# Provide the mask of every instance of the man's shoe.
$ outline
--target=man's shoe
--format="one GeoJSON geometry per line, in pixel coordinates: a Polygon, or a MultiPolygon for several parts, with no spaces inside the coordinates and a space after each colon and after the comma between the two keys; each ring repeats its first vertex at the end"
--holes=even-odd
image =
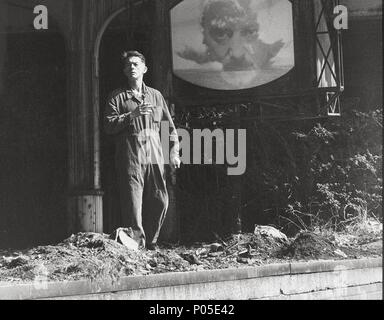
{"type": "Polygon", "coordinates": [[[147,250],[157,250],[159,249],[157,244],[153,244],[151,243],[146,245],[147,250]]]}

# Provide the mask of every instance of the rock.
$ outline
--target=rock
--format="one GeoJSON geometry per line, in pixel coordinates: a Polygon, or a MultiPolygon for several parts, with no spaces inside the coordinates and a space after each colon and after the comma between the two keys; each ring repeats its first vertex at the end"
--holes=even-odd
{"type": "Polygon", "coordinates": [[[209,251],[205,248],[198,248],[195,252],[197,256],[207,255],[209,251]]]}
{"type": "Polygon", "coordinates": [[[218,243],[212,243],[210,246],[210,251],[212,252],[223,251],[224,249],[222,245],[218,243]]]}
{"type": "Polygon", "coordinates": [[[238,256],[240,257],[237,257],[236,261],[239,263],[245,264],[249,264],[249,259],[242,257],[238,256]]]}
{"type": "Polygon", "coordinates": [[[272,238],[277,239],[284,241],[288,241],[288,239],[286,235],[277,229],[273,227],[269,226],[265,226],[255,225],[254,235],[255,234],[260,234],[260,235],[272,238]]]}
{"type": "Polygon", "coordinates": [[[333,252],[336,254],[342,257],[347,258],[347,256],[344,252],[339,249],[337,249],[333,252]]]}

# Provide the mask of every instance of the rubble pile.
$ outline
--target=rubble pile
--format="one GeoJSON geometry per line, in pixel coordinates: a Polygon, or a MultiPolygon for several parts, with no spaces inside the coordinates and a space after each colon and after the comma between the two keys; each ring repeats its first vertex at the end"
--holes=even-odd
{"type": "Polygon", "coordinates": [[[86,233],[75,234],[56,245],[41,246],[25,250],[0,250],[0,282],[62,281],[108,278],[114,281],[124,276],[142,275],[171,272],[193,271],[244,267],[304,260],[359,258],[365,256],[381,256],[382,245],[380,239],[374,239],[380,245],[360,247],[354,242],[339,246],[334,235],[328,239],[322,235],[311,232],[301,232],[294,238],[288,238],[278,230],[269,226],[256,226],[253,233],[234,234],[223,239],[216,235],[216,241],[211,243],[198,243],[188,246],[172,244],[160,244],[159,249],[154,251],[144,250],[138,250],[129,245],[130,241],[118,241],[116,236],[106,234],[86,233]]]}

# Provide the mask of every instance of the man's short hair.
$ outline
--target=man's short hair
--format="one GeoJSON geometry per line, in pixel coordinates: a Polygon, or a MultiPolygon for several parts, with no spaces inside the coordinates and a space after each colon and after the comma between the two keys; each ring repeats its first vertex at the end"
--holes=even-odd
{"type": "Polygon", "coordinates": [[[128,58],[133,57],[139,57],[142,61],[145,65],[146,64],[146,60],[145,56],[141,53],[137,51],[124,51],[122,54],[122,61],[125,62],[128,58]]]}

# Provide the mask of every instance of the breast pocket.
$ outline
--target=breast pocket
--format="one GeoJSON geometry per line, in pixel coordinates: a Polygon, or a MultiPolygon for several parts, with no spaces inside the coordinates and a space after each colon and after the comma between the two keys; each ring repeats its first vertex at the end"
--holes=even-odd
{"type": "Polygon", "coordinates": [[[162,117],[162,107],[160,106],[155,106],[153,109],[153,121],[158,123],[159,122],[161,121],[162,117]]]}
{"type": "Polygon", "coordinates": [[[134,101],[130,100],[127,100],[122,103],[122,107],[124,112],[131,112],[135,110],[138,106],[134,101]]]}

